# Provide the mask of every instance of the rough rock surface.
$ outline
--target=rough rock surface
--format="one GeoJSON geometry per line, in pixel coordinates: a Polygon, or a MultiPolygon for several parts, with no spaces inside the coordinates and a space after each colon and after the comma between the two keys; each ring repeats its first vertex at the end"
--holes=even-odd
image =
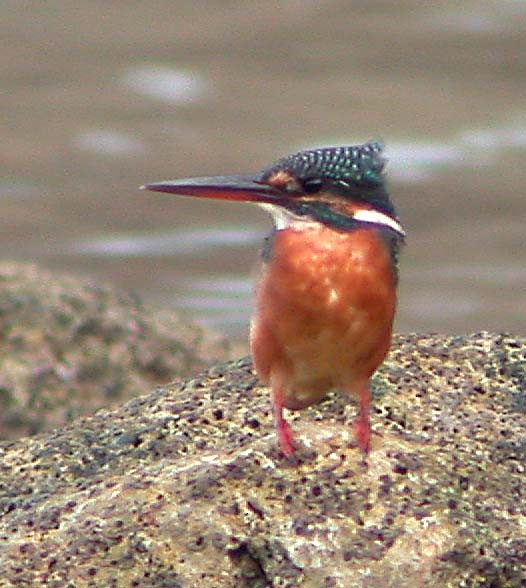
{"type": "Polygon", "coordinates": [[[258,386],[248,359],[213,367],[203,375],[135,399],[115,410],[103,410],[60,430],[0,446],[0,586],[106,587],[290,587],[313,588],[348,587],[526,587],[526,338],[482,333],[467,337],[397,336],[391,355],[374,381],[373,448],[366,465],[351,436],[355,405],[336,393],[316,408],[295,413],[293,425],[302,443],[296,457],[288,460],[278,455],[267,390],[258,386]]]}
{"type": "Polygon", "coordinates": [[[174,311],[159,311],[146,307],[134,296],[75,278],[58,276],[31,264],[1,262],[0,267],[0,421],[0,438],[12,438],[62,424],[77,416],[143,393],[157,383],[166,383],[178,376],[187,376],[229,356],[225,340],[206,332],[182,318],[174,311]]]}

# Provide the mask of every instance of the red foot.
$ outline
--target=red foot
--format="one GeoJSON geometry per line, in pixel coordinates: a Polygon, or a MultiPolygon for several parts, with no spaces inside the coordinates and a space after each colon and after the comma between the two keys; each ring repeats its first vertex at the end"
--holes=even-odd
{"type": "Polygon", "coordinates": [[[294,436],[291,428],[287,422],[283,419],[281,419],[276,421],[276,429],[280,448],[283,454],[287,457],[291,457],[294,453],[294,436]]]}
{"type": "Polygon", "coordinates": [[[369,417],[370,403],[370,394],[368,382],[365,382],[359,389],[359,414],[354,423],[355,434],[358,445],[364,454],[368,454],[370,450],[371,429],[369,417]]]}
{"type": "Polygon", "coordinates": [[[354,422],[354,426],[356,439],[361,450],[364,454],[368,454],[370,450],[371,429],[368,416],[364,416],[360,415],[354,422]]]}
{"type": "Polygon", "coordinates": [[[289,425],[285,419],[283,413],[285,394],[285,382],[284,373],[277,372],[273,376],[272,387],[275,422],[279,445],[282,452],[286,457],[291,457],[294,453],[294,435],[289,425]]]}

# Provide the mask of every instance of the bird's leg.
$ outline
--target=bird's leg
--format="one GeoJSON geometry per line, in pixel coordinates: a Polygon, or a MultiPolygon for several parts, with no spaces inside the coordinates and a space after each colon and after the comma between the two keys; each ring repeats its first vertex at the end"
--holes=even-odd
{"type": "Polygon", "coordinates": [[[283,454],[287,457],[293,456],[294,451],[294,436],[291,427],[285,419],[283,413],[285,394],[285,382],[282,376],[272,377],[272,383],[273,405],[276,431],[280,448],[283,454]]]}
{"type": "Polygon", "coordinates": [[[359,388],[359,413],[354,422],[354,427],[356,439],[360,448],[364,454],[369,453],[370,447],[371,428],[369,419],[370,403],[370,391],[368,381],[359,388]]]}

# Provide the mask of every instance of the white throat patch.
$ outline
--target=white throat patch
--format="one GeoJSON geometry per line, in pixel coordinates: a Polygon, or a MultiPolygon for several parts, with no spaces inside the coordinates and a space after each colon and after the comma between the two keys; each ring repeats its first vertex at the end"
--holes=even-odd
{"type": "Polygon", "coordinates": [[[280,206],[267,203],[258,203],[258,205],[272,216],[276,229],[279,230],[288,228],[292,225],[304,224],[305,225],[311,224],[316,221],[308,216],[299,216],[280,206]]]}

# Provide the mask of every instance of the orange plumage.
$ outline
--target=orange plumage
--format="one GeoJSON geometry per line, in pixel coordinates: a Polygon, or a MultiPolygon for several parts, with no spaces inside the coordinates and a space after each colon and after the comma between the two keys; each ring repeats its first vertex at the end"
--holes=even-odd
{"type": "MultiPolygon", "coordinates": [[[[338,388],[361,398],[366,412],[369,401],[368,380],[383,360],[389,347],[396,304],[395,277],[387,244],[377,235],[377,229],[365,228],[350,232],[339,232],[318,222],[300,229],[289,228],[276,231],[270,260],[266,263],[256,291],[256,310],[251,329],[251,349],[259,378],[274,389],[274,403],[278,414],[281,407],[297,410],[319,402],[331,389],[338,388]]],[[[281,441],[287,454],[293,450],[286,438],[281,441]]],[[[369,438],[361,439],[362,449],[368,450],[369,438]]]]}

